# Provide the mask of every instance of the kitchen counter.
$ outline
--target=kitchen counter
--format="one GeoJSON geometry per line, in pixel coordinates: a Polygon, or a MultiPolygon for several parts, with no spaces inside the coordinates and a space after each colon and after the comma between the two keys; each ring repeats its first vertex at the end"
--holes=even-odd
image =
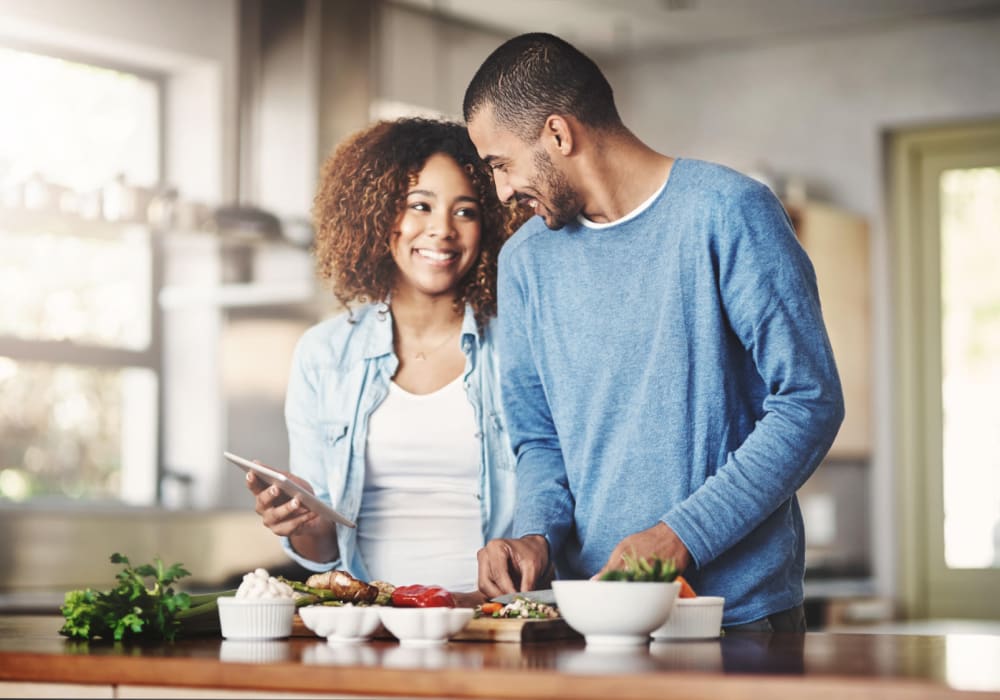
{"type": "Polygon", "coordinates": [[[329,645],[325,640],[304,636],[270,642],[238,642],[211,637],[142,645],[71,641],[59,635],[60,616],[0,616],[0,696],[26,695],[48,683],[67,690],[63,697],[106,688],[106,697],[135,697],[163,695],[197,697],[250,695],[249,690],[292,697],[302,694],[468,698],[744,698],[892,698],[1000,698],[1000,636],[972,634],[920,635],[819,633],[734,636],[711,641],[657,642],[634,649],[597,651],[576,640],[530,644],[454,642],[438,647],[404,647],[393,641],[375,641],[358,645],[329,645]]]}

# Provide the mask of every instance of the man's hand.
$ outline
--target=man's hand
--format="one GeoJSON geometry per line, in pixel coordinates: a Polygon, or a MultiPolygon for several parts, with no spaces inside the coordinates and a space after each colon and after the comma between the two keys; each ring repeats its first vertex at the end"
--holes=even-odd
{"type": "MultiPolygon", "coordinates": [[[[625,568],[624,554],[648,559],[656,557],[662,560],[672,559],[679,573],[687,568],[691,560],[690,554],[683,543],[666,523],[660,522],[649,529],[627,536],[613,550],[606,564],[593,578],[598,578],[606,572],[625,568]]],[[[482,564],[479,571],[482,572],[482,564]]]]}
{"type": "Polygon", "coordinates": [[[550,574],[548,544],[542,535],[527,535],[518,539],[497,539],[489,541],[478,553],[478,589],[489,598],[507,593],[533,591],[539,584],[547,585],[546,576],[550,574]]]}

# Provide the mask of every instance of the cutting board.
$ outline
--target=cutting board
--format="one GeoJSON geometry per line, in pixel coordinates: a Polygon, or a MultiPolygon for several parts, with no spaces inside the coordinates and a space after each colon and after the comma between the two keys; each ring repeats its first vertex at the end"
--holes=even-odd
{"type": "Polygon", "coordinates": [[[471,620],[459,634],[452,638],[452,641],[483,641],[517,643],[527,643],[578,638],[582,637],[568,625],[563,618],[549,619],[529,619],[484,617],[471,620]]]}

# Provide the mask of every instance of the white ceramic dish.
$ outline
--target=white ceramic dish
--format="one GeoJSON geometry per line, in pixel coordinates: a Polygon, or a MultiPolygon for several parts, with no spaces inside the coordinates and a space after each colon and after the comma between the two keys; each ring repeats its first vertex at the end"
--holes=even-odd
{"type": "Polygon", "coordinates": [[[347,604],[342,606],[314,605],[301,607],[298,612],[305,626],[321,637],[325,637],[329,643],[355,643],[370,638],[380,625],[379,608],[347,604]]]}
{"type": "Polygon", "coordinates": [[[380,618],[387,631],[398,639],[403,645],[428,646],[442,644],[463,629],[475,614],[472,608],[449,608],[445,607],[413,608],[381,607],[379,611],[380,618]]]}
{"type": "Polygon", "coordinates": [[[256,640],[285,638],[291,635],[295,610],[295,600],[290,598],[246,598],[222,597],[217,600],[222,636],[227,639],[240,640],[256,640]]]}
{"type": "Polygon", "coordinates": [[[680,587],[679,582],[663,583],[621,581],[557,580],[552,583],[560,613],[571,627],[584,636],[588,645],[638,645],[648,642],[650,633],[661,626],[669,616],[680,587]]]}
{"type": "Polygon", "coordinates": [[[677,599],[667,620],[663,625],[652,632],[653,640],[690,639],[714,639],[720,637],[724,603],[724,598],[713,596],[700,596],[692,598],[681,598],[677,599]]]}

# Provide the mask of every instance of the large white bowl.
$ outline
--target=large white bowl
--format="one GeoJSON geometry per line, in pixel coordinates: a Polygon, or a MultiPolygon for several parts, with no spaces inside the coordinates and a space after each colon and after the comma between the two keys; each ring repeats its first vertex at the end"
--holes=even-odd
{"type": "Polygon", "coordinates": [[[636,645],[648,642],[650,633],[665,623],[669,616],[680,587],[679,582],[663,583],[623,581],[557,580],[552,584],[560,614],[572,628],[584,635],[588,645],[636,645]]]}
{"type": "Polygon", "coordinates": [[[219,597],[218,608],[222,636],[227,639],[240,640],[254,640],[283,638],[291,635],[296,606],[294,598],[249,598],[219,597]]]}
{"type": "Polygon", "coordinates": [[[449,608],[445,607],[413,608],[381,607],[379,611],[380,619],[385,628],[404,645],[427,646],[442,644],[463,629],[475,614],[472,608],[449,608]]]}
{"type": "Polygon", "coordinates": [[[678,598],[666,622],[652,633],[653,640],[688,639],[712,639],[720,637],[724,603],[724,597],[708,596],[700,596],[692,598],[678,598]]]}
{"type": "Polygon", "coordinates": [[[321,637],[325,637],[329,643],[356,643],[371,637],[380,625],[379,609],[376,607],[347,604],[342,606],[314,605],[301,607],[298,612],[305,626],[321,637]]]}

